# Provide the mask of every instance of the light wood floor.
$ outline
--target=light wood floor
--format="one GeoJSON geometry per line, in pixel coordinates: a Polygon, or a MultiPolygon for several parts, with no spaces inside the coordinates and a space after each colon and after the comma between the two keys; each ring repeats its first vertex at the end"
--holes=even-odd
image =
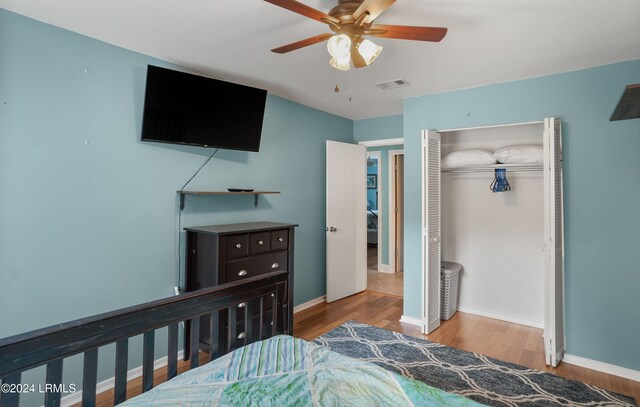
{"type": "Polygon", "coordinates": [[[549,372],[570,379],[585,382],[609,390],[635,397],[637,404],[640,399],[640,383],[573,365],[562,363],[556,368],[547,367],[544,360],[544,352],[541,329],[516,324],[458,312],[449,321],[443,321],[441,327],[429,335],[421,335],[419,327],[399,322],[402,312],[402,300],[376,292],[367,291],[330,304],[321,304],[300,312],[294,316],[294,336],[312,340],[349,320],[353,320],[439,343],[456,348],[478,353],[505,361],[549,372]]]}
{"type": "Polygon", "coordinates": [[[403,293],[403,272],[393,273],[386,273],[378,272],[377,252],[377,248],[373,247],[368,247],[367,266],[367,289],[373,291],[389,294],[402,297],[403,293]]]}
{"type": "MultiPolygon", "coordinates": [[[[429,335],[421,335],[419,327],[399,322],[402,312],[402,298],[368,290],[364,292],[330,304],[322,303],[294,315],[294,336],[309,340],[313,340],[350,319],[461,349],[482,354],[502,360],[545,371],[570,379],[581,381],[609,390],[628,395],[640,400],[640,383],[588,369],[564,363],[557,368],[550,368],[545,365],[542,338],[542,330],[525,326],[459,312],[448,321],[444,321],[439,329],[429,335]]],[[[97,396],[97,406],[104,407],[113,406],[113,391],[108,391],[97,396]]],[[[141,378],[128,382],[127,398],[130,398],[141,393],[141,378]]],[[[166,368],[156,370],[154,377],[154,386],[166,381],[166,368]]],[[[187,363],[180,361],[178,371],[182,372],[187,370],[187,363]]],[[[200,365],[206,363],[207,355],[201,352],[200,365]]]]}

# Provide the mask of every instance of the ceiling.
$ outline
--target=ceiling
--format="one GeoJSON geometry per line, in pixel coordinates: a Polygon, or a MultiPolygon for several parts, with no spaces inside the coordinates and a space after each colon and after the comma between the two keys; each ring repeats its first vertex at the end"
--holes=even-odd
{"type": "MultiPolygon", "coordinates": [[[[187,67],[188,70],[231,81],[264,88],[276,95],[351,119],[358,119],[402,113],[402,98],[540,76],[640,58],[640,0],[453,0],[399,0],[376,21],[382,24],[416,25],[448,27],[449,31],[443,42],[435,43],[382,39],[373,39],[385,48],[372,66],[347,72],[336,71],[328,63],[329,57],[325,44],[318,44],[283,55],[271,53],[272,48],[328,31],[325,25],[259,0],[55,0],[0,0],[0,7],[119,46],[187,67]],[[384,91],[372,84],[399,78],[405,78],[412,86],[384,91]],[[333,92],[337,83],[340,93],[333,92]],[[353,98],[349,102],[349,88],[353,98]]],[[[337,0],[304,0],[305,4],[326,12],[336,4],[337,0]]]]}

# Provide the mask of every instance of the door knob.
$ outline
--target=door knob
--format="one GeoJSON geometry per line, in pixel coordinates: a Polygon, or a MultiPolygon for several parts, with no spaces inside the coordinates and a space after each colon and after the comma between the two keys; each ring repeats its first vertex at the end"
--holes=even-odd
{"type": "Polygon", "coordinates": [[[329,230],[331,232],[336,232],[337,230],[338,229],[334,227],[330,227],[329,230]]]}

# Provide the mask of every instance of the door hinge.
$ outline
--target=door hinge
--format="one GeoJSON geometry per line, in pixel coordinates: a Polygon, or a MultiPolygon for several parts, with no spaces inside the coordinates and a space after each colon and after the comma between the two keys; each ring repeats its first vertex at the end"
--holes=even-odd
{"type": "Polygon", "coordinates": [[[396,214],[399,213],[399,208],[397,207],[396,206],[395,211],[396,214]]]}

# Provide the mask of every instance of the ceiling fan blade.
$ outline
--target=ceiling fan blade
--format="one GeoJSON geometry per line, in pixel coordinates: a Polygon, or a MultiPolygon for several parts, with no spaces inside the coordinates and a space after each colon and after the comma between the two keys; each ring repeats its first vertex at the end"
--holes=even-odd
{"type": "Polygon", "coordinates": [[[353,63],[355,68],[361,68],[367,66],[367,65],[364,59],[359,53],[356,47],[352,45],[351,52],[351,59],[353,63]]]}
{"type": "Polygon", "coordinates": [[[354,19],[358,19],[364,12],[369,14],[364,23],[370,23],[392,5],[396,0],[364,0],[360,5],[353,15],[354,19]]]}
{"type": "Polygon", "coordinates": [[[365,31],[365,35],[371,35],[376,37],[400,39],[422,41],[439,42],[444,38],[447,33],[447,28],[435,27],[402,26],[396,25],[377,25],[372,26],[370,32],[365,31]]]}
{"type": "Polygon", "coordinates": [[[326,33],[295,42],[290,44],[285,45],[271,50],[272,52],[282,54],[302,48],[311,45],[325,41],[329,39],[333,35],[326,33]]]}
{"type": "Polygon", "coordinates": [[[325,13],[294,0],[263,0],[275,5],[286,9],[323,23],[325,23],[324,19],[335,23],[339,23],[339,20],[325,13]]]}

